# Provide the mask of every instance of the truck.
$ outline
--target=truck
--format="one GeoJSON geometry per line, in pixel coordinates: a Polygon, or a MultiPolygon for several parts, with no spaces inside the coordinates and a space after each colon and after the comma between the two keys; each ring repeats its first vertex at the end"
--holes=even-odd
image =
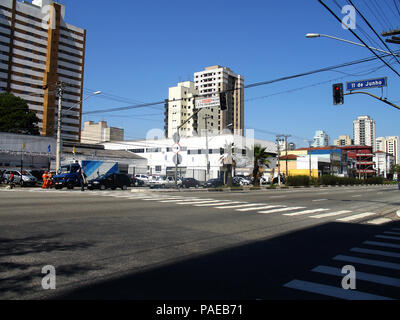
{"type": "Polygon", "coordinates": [[[103,175],[113,173],[119,173],[118,163],[116,162],[97,161],[91,160],[83,160],[79,161],[76,161],[68,164],[62,165],[59,173],[53,177],[53,184],[56,189],[62,189],[65,187],[70,190],[75,187],[80,186],[81,172],[83,170],[87,181],[93,180],[103,175]]]}

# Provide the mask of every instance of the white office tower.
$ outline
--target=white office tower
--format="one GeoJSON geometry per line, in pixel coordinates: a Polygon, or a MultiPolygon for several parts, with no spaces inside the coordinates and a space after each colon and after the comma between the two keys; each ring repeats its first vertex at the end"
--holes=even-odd
{"type": "Polygon", "coordinates": [[[353,123],[354,143],[355,145],[364,146],[372,146],[375,153],[376,149],[376,128],[375,121],[368,116],[359,116],[353,123]]]}
{"type": "Polygon", "coordinates": [[[380,137],[376,139],[376,149],[377,151],[381,151],[389,154],[393,156],[395,161],[395,165],[400,163],[399,154],[399,137],[397,136],[390,136],[388,137],[380,137]]]}
{"type": "Polygon", "coordinates": [[[314,148],[321,147],[328,147],[330,143],[330,139],[327,133],[321,130],[317,130],[314,137],[314,143],[313,141],[312,147],[316,147],[314,148]]]}
{"type": "Polygon", "coordinates": [[[57,82],[61,81],[67,84],[64,91],[62,109],[64,110],[62,120],[62,140],[79,141],[80,137],[84,70],[86,30],[67,24],[64,19],[65,15],[65,6],[50,0],[19,1],[13,0],[0,0],[0,92],[8,92],[20,97],[28,103],[29,109],[34,111],[40,120],[39,125],[42,136],[55,136],[57,129],[57,103],[56,90],[57,82]]]}

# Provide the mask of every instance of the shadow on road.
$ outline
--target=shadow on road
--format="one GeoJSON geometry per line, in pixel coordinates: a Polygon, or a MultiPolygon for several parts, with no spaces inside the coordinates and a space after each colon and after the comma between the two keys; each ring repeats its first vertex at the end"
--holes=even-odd
{"type": "MultiPolygon", "coordinates": [[[[69,252],[79,250],[84,250],[94,245],[86,242],[66,242],[56,238],[62,238],[63,234],[58,233],[49,235],[39,235],[32,237],[19,238],[15,239],[0,238],[0,275],[1,279],[0,286],[0,292],[1,296],[15,295],[20,293],[25,294],[32,290],[33,285],[40,288],[41,271],[44,264],[39,262],[38,256],[45,254],[51,254],[57,252],[69,252]]],[[[57,275],[69,277],[74,275],[83,273],[98,269],[94,266],[79,264],[73,264],[57,267],[57,275]]]]}
{"type": "Polygon", "coordinates": [[[309,228],[248,244],[198,256],[175,262],[143,271],[136,271],[118,278],[82,287],[61,295],[50,297],[54,299],[104,299],[111,300],[115,299],[128,300],[172,300],[237,299],[250,300],[261,299],[265,300],[284,299],[307,299],[302,294],[282,287],[286,283],[305,274],[318,265],[329,263],[333,256],[343,253],[369,239],[374,235],[398,224],[394,222],[383,226],[377,226],[354,224],[330,223],[309,228]]]}

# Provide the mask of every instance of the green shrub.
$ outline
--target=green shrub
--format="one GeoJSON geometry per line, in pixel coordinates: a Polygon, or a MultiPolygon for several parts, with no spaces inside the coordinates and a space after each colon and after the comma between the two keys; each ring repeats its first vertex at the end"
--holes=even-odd
{"type": "Polygon", "coordinates": [[[311,180],[309,176],[305,176],[290,176],[287,178],[286,185],[289,186],[308,186],[311,184],[311,180]]]}

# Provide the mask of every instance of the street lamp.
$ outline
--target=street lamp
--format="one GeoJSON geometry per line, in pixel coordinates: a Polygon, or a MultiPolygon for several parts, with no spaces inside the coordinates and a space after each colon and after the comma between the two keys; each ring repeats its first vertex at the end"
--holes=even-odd
{"type": "MultiPolygon", "coordinates": [[[[58,108],[57,129],[57,138],[56,169],[57,174],[60,170],[61,164],[62,142],[61,136],[62,118],[62,98],[64,89],[64,85],[60,84],[58,87],[58,97],[59,95],[58,108]]],[[[102,93],[101,91],[97,91],[92,94],[76,103],[71,107],[64,111],[69,111],[84,101],[95,95],[98,95],[102,93]]]]}
{"type": "MultiPolygon", "coordinates": [[[[315,33],[308,33],[307,35],[306,33],[306,38],[315,38],[324,37],[329,38],[340,41],[363,47],[367,47],[366,45],[359,43],[347,40],[332,36],[323,34],[315,33]]],[[[400,55],[392,53],[387,51],[372,47],[368,47],[371,49],[380,52],[395,56],[400,56],[400,55]]]]}

